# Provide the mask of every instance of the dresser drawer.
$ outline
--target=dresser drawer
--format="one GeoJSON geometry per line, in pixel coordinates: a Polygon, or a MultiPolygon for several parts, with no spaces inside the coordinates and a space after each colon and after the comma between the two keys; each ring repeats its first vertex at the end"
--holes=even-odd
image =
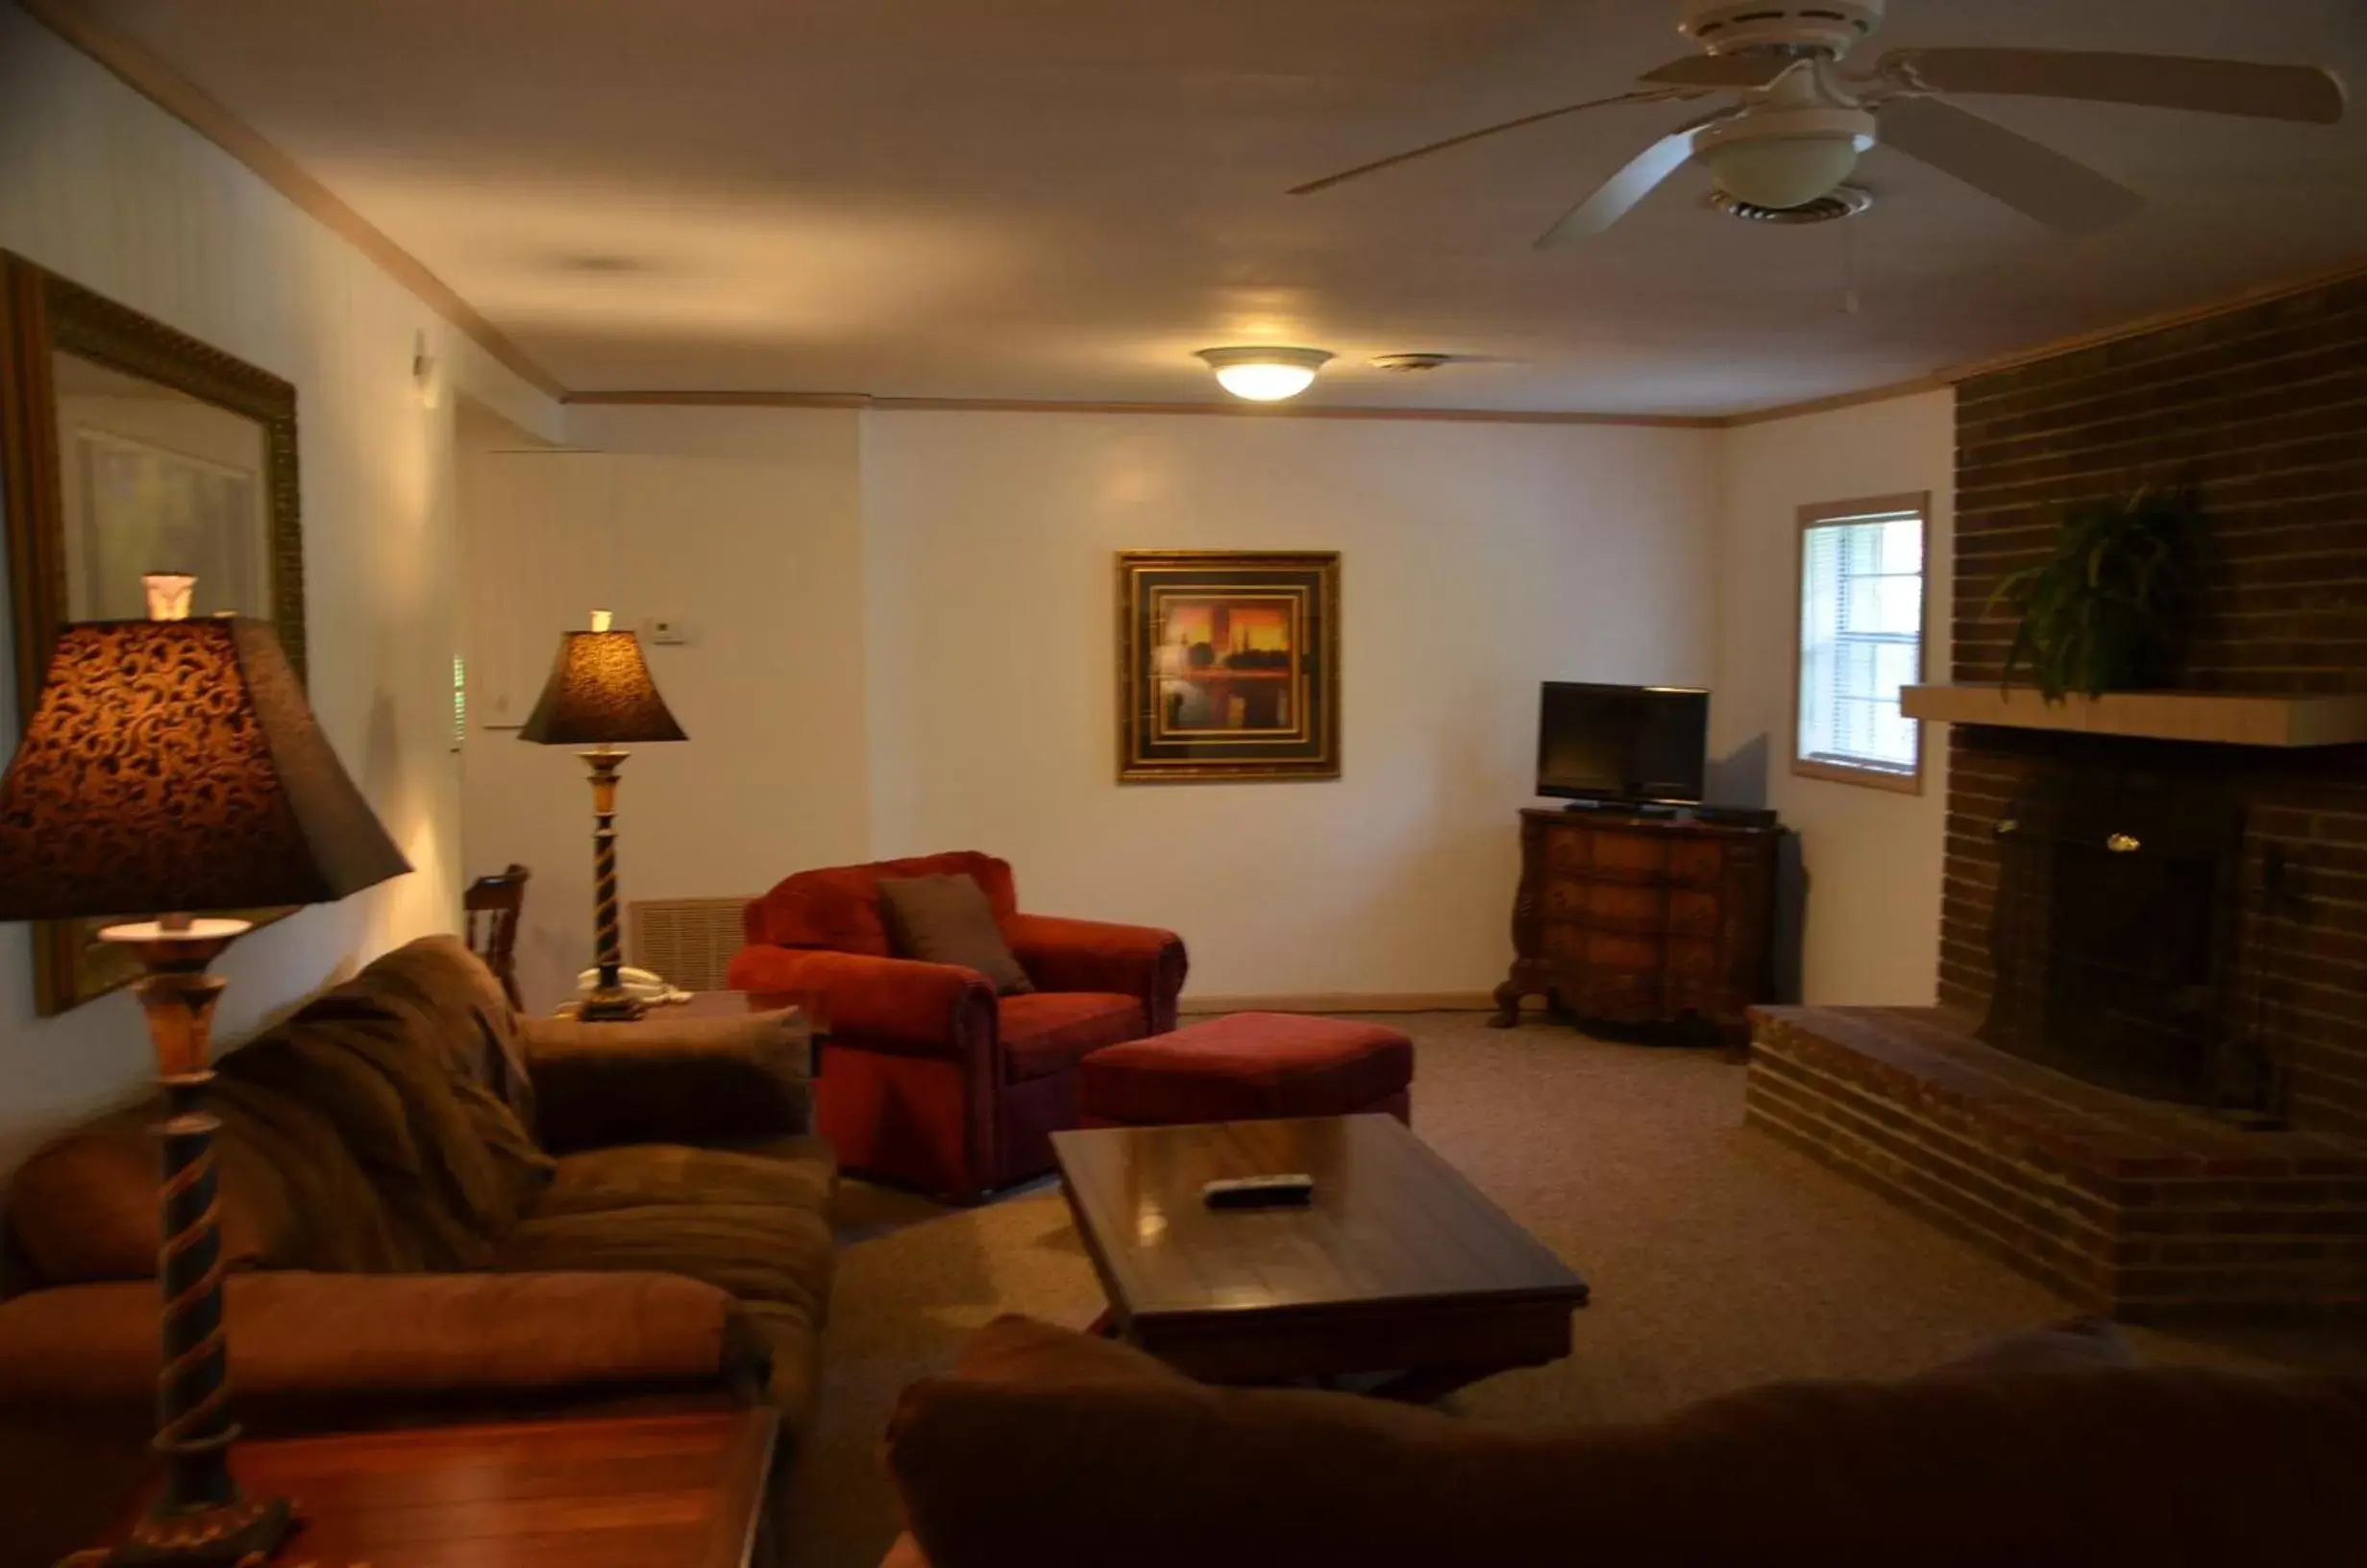
{"type": "Polygon", "coordinates": [[[1719,843],[1700,840],[1686,840],[1670,845],[1667,857],[1666,873],[1670,881],[1696,886],[1715,886],[1724,880],[1726,873],[1726,851],[1719,843]]]}
{"type": "Polygon", "coordinates": [[[1634,881],[1656,882],[1667,876],[1671,846],[1665,834],[1604,831],[1592,835],[1591,869],[1597,876],[1634,881]]]}
{"type": "Polygon", "coordinates": [[[1672,847],[1665,834],[1597,829],[1587,831],[1569,829],[1546,834],[1544,856],[1547,872],[1554,877],[1573,877],[1584,880],[1655,884],[1668,879],[1672,847]]]}
{"type": "Polygon", "coordinates": [[[1551,921],[1542,926],[1541,954],[1549,963],[1574,968],[1658,976],[1664,964],[1664,941],[1658,933],[1618,931],[1568,921],[1551,921]]]}
{"type": "Polygon", "coordinates": [[[1664,971],[1672,983],[1690,984],[1714,983],[1721,979],[1724,966],[1721,946],[1716,941],[1694,938],[1671,938],[1664,945],[1664,971]]]}
{"type": "Polygon", "coordinates": [[[1665,891],[1650,884],[1566,879],[1549,884],[1543,893],[1541,913],[1547,919],[1563,919],[1585,925],[1647,932],[1659,932],[1667,926],[1665,891]]]}
{"type": "Polygon", "coordinates": [[[1670,888],[1665,894],[1665,929],[1672,933],[1694,936],[1714,936],[1719,932],[1725,909],[1724,901],[1717,893],[1678,888],[1670,888]]]}

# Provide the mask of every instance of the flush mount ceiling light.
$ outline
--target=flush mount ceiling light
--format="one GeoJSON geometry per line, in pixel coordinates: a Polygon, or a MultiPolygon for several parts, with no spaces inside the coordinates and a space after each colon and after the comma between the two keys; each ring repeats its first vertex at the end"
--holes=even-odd
{"type": "Polygon", "coordinates": [[[1335,356],[1326,351],[1300,347],[1237,346],[1197,351],[1197,355],[1212,368],[1220,384],[1232,395],[1252,402],[1279,402],[1297,395],[1313,382],[1319,370],[1335,356]]]}

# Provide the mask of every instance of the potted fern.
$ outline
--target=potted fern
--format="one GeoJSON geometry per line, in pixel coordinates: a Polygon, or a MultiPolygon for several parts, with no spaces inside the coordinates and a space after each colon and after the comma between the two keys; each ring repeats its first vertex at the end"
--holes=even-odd
{"type": "Polygon", "coordinates": [[[2154,688],[2171,683],[2183,658],[2199,580],[2201,512],[2193,486],[2148,484],[2122,495],[2074,503],[2065,508],[2054,551],[2047,560],[2009,575],[1992,595],[1990,608],[2009,607],[2019,619],[2004,670],[2007,684],[2025,670],[2050,703],[2075,692],[2097,697],[2108,691],[2154,688]]]}

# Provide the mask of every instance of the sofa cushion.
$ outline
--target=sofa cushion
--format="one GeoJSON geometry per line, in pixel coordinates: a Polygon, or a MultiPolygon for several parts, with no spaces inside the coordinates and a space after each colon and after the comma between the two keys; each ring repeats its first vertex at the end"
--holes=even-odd
{"type": "Polygon", "coordinates": [[[834,1263],[833,1237],[826,1213],[765,1203],[670,1203],[536,1215],[520,1224],[492,1262],[494,1267],[509,1272],[631,1270],[679,1273],[714,1285],[745,1302],[773,1301],[798,1306],[817,1324],[826,1320],[834,1263]]]}
{"type": "Polygon", "coordinates": [[[798,1304],[765,1300],[740,1301],[737,1311],[764,1339],[770,1354],[766,1398],[781,1413],[783,1456],[801,1434],[815,1403],[820,1381],[822,1355],[822,1333],[812,1314],[798,1304]]]}
{"type": "Polygon", "coordinates": [[[706,1017],[685,1017],[658,1008],[638,1021],[605,1023],[555,1018],[523,1019],[519,1031],[533,1069],[541,1141],[553,1151],[637,1142],[711,1142],[755,1137],[810,1123],[812,1049],[807,1029],[798,1015],[776,1009],[706,1017]]]}
{"type": "Polygon", "coordinates": [[[1126,1565],[1130,1568],[1297,1568],[1329,1561],[1373,1568],[1538,1561],[1541,1542],[1581,1560],[1639,1568],[1769,1562],[1934,1568],[2089,1568],[2101,1562],[2295,1568],[2350,1558],[2366,1534],[2367,1383],[2160,1368],[1866,1384],[1776,1384],[1704,1403],[1661,1422],[1550,1432],[1497,1428],[1353,1396],[1296,1390],[1219,1390],[1170,1379],[925,1380],[906,1391],[891,1422],[889,1458],[913,1531],[935,1568],[1126,1565]]]}
{"type": "Polygon", "coordinates": [[[918,877],[882,879],[876,884],[894,956],[970,968],[979,973],[1002,995],[1028,993],[1035,989],[999,928],[994,911],[975,880],[966,874],[934,874],[918,877]]]}
{"type": "Polygon", "coordinates": [[[1013,874],[1007,862],[974,851],[958,851],[861,865],[802,871],[786,878],[744,912],[744,927],[749,943],[796,947],[816,947],[878,957],[892,956],[890,938],[880,909],[877,881],[938,874],[968,874],[977,882],[999,919],[1017,914],[1013,874]]]}
{"type": "Polygon", "coordinates": [[[708,1203],[768,1205],[826,1214],[835,1186],[835,1159],[827,1142],[818,1137],[781,1140],[762,1153],[733,1152],[673,1144],[636,1144],[595,1149],[563,1156],[535,1212],[536,1216],[592,1213],[654,1205],[708,1203]]]}
{"type": "Polygon", "coordinates": [[[1320,1017],[1250,1012],[1213,1018],[1097,1053],[1086,1068],[1080,1093],[1087,1116],[1119,1123],[1160,1124],[1338,1115],[1371,1107],[1406,1090],[1413,1077],[1413,1046],[1405,1034],[1386,1026],[1320,1017]]]}
{"type": "Polygon", "coordinates": [[[1097,1049],[1141,1037],[1147,1025],[1141,998],[1099,992],[1038,992],[1002,998],[999,1005],[999,1029],[1004,1051],[1007,1076],[1011,1081],[1024,1081],[1065,1070],[1097,1049]]]}

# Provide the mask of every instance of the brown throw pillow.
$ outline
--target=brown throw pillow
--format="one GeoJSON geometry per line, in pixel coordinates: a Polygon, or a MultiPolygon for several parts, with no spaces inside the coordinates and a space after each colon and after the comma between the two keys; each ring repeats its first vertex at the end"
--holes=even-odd
{"type": "Polygon", "coordinates": [[[903,879],[882,879],[876,884],[894,953],[899,957],[969,968],[982,973],[1001,995],[1027,993],[1036,990],[1002,937],[987,895],[969,874],[934,874],[903,879]]]}

